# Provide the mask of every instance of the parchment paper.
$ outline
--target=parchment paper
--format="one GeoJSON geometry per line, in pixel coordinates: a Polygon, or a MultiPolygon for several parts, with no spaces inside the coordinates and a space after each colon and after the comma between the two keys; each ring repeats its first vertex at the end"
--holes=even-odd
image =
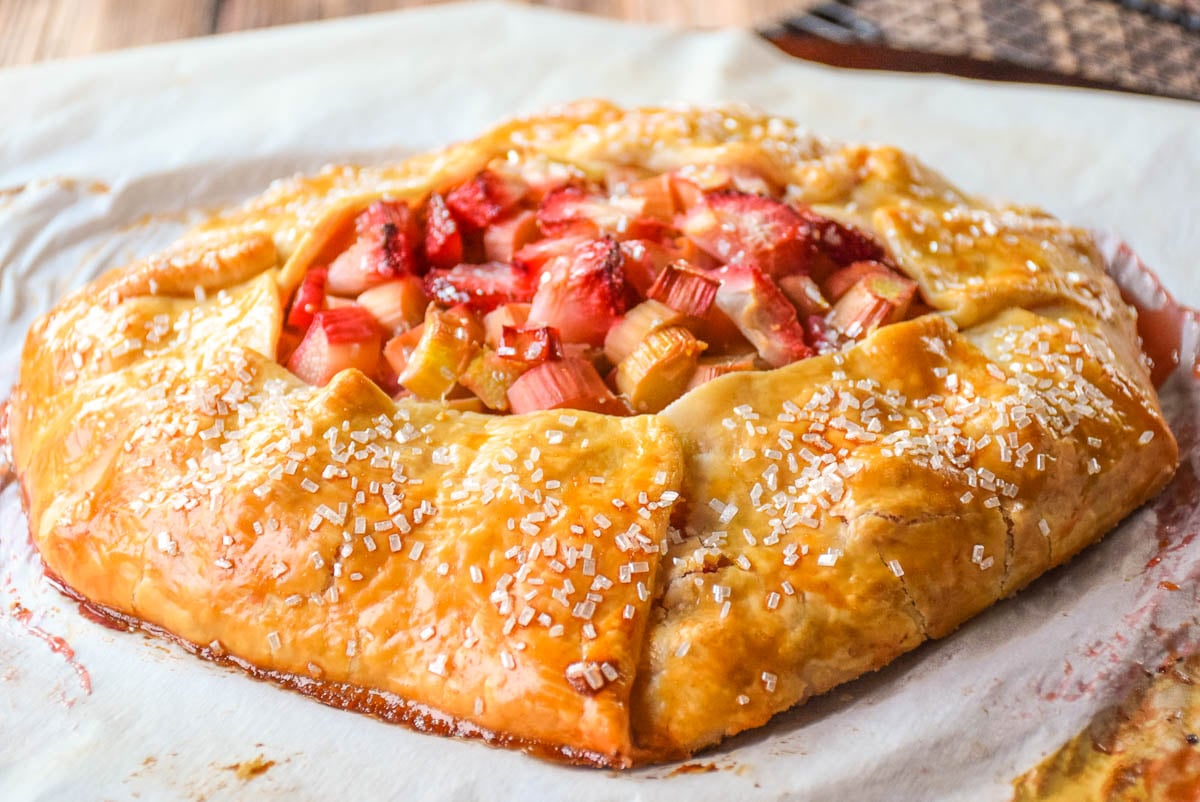
{"type": "MultiPolygon", "coordinates": [[[[493,4],[471,4],[253,33],[0,72],[0,186],[17,188],[0,196],[0,398],[12,383],[24,331],[56,299],[104,269],[167,244],[188,221],[182,210],[226,204],[256,194],[273,178],[331,162],[390,159],[476,134],[503,118],[578,97],[605,96],[623,103],[739,101],[795,118],[831,138],[889,141],[912,150],[969,190],[1041,205],[1073,222],[1121,233],[1184,303],[1200,303],[1200,237],[1194,188],[1200,169],[1200,106],[1128,96],[831,70],[790,60],[745,32],[685,33],[493,4]]],[[[1180,372],[1164,391],[1164,404],[1188,456],[1174,485],[1096,546],[946,638],[698,758],[713,773],[671,775],[671,767],[616,773],[562,767],[484,745],[426,736],[333,709],[197,659],[164,642],[109,630],[87,619],[42,581],[13,485],[0,493],[0,800],[175,799],[711,799],[1000,800],[1010,796],[1009,782],[1119,697],[1131,672],[1170,651],[1194,648],[1200,596],[1196,379],[1180,372]]]]}

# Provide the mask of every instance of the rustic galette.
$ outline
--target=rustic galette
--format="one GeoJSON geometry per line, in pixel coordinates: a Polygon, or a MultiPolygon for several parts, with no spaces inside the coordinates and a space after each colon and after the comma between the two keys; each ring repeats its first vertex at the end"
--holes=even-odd
{"type": "Polygon", "coordinates": [[[211,220],[165,252],[101,276],[38,321],[28,336],[11,411],[12,444],[35,543],[52,578],[97,609],[336,704],[434,731],[477,737],[577,762],[618,767],[684,757],[942,635],[1100,537],[1168,482],[1178,458],[1135,336],[1135,317],[1105,273],[1091,236],[1030,208],[995,205],[967,195],[893,147],[834,146],[802,134],[788,121],[738,110],[638,109],[587,102],[505,125],[478,139],[392,166],[335,168],[275,185],[263,197],[211,220]]]}

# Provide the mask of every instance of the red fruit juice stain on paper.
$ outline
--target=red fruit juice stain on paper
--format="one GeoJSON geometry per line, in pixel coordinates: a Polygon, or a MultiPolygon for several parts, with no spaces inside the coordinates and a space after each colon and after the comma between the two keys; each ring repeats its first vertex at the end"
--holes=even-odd
{"type": "MultiPolygon", "coordinates": [[[[92,685],[90,675],[86,668],[77,661],[74,651],[64,638],[52,634],[31,623],[32,615],[31,611],[17,603],[12,606],[13,618],[31,635],[46,643],[53,652],[62,656],[65,662],[72,668],[76,675],[81,688],[86,695],[90,695],[92,691],[92,685]]],[[[74,703],[68,700],[68,706],[74,703]]]]}

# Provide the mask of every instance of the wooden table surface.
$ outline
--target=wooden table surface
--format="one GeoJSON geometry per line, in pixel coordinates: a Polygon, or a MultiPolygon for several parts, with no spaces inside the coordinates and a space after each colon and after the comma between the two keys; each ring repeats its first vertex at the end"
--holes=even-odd
{"type": "MultiPolygon", "coordinates": [[[[0,0],[0,66],[15,65],[173,40],[344,16],[429,5],[441,0],[217,0],[0,0]]],[[[768,24],[815,2],[807,0],[525,0],[529,4],[581,11],[630,21],[668,23],[700,27],[729,26],[754,27],[768,24]]]]}

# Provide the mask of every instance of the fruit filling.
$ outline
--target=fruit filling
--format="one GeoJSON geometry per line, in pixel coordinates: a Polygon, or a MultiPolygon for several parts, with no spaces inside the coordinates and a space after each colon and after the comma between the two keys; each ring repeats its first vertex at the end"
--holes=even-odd
{"type": "Polygon", "coordinates": [[[615,414],[657,412],[691,389],[731,372],[772,369],[848,346],[877,328],[925,312],[915,283],[901,273],[878,242],[859,229],[782,200],[767,181],[716,169],[645,176],[623,171],[601,184],[577,177],[556,182],[530,181],[501,168],[484,170],[462,184],[431,194],[420,206],[380,199],[362,211],[333,240],[347,245],[309,268],[289,304],[279,358],[299,378],[319,386],[350,366],[364,372],[392,396],[444,401],[459,408],[511,413],[568,408],[615,414]]]}

